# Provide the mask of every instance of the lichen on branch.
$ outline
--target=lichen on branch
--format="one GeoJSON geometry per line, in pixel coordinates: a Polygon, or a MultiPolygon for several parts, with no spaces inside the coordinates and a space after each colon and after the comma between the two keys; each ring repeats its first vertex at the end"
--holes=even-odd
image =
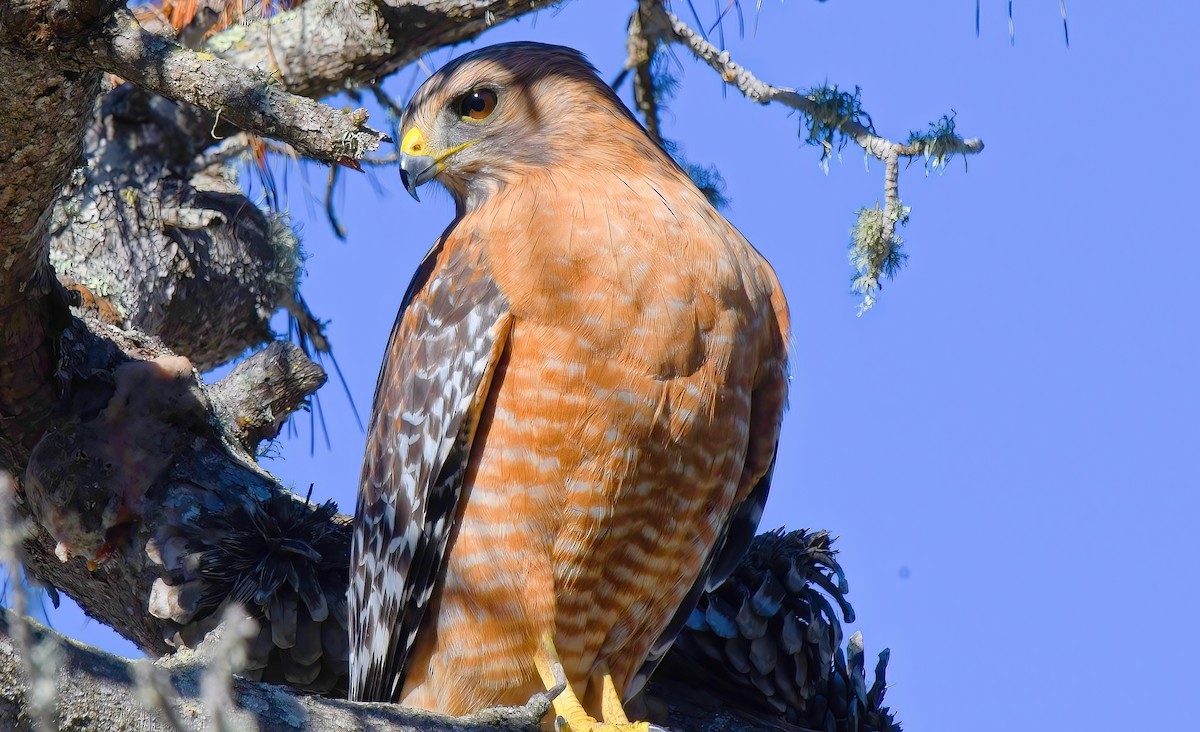
{"type": "MultiPolygon", "coordinates": [[[[762,104],[778,103],[801,113],[800,137],[807,143],[821,148],[819,163],[826,172],[830,157],[851,140],[870,155],[885,163],[884,199],[881,207],[859,209],[854,227],[850,258],[856,269],[852,289],[862,296],[859,316],[875,304],[881,279],[893,277],[905,260],[895,228],[907,222],[909,210],[899,203],[899,158],[925,157],[929,169],[941,170],[954,155],[978,154],[985,147],[981,139],[960,137],[955,128],[953,113],[930,125],[928,133],[912,133],[906,142],[895,142],[877,134],[870,116],[863,108],[860,89],[849,92],[825,83],[806,92],[767,84],[733,59],[727,50],[721,49],[668,10],[662,0],[641,0],[630,26],[628,67],[646,75],[654,71],[650,61],[659,43],[676,43],[688,49],[693,56],[717,72],[723,81],[752,101],[762,104]]],[[[650,83],[640,85],[638,105],[642,112],[658,114],[650,83]]]]}

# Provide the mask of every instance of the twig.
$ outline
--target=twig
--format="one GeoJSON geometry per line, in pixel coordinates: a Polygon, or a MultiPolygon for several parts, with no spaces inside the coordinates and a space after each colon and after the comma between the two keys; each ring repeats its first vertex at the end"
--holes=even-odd
{"type": "Polygon", "coordinates": [[[659,104],[656,93],[652,65],[659,41],[658,35],[651,33],[652,27],[650,23],[651,14],[654,9],[662,10],[658,0],[640,0],[638,7],[631,16],[628,25],[626,70],[634,71],[633,84],[635,103],[644,120],[646,131],[655,142],[662,142],[661,128],[659,117],[659,104]]]}
{"type": "MultiPolygon", "coordinates": [[[[211,170],[237,161],[247,156],[249,149],[247,135],[235,135],[200,153],[189,163],[188,173],[196,173],[211,170]]],[[[286,150],[291,149],[281,144],[280,149],[286,150]]]]}
{"type": "Polygon", "coordinates": [[[226,607],[220,625],[221,631],[220,636],[211,651],[209,662],[201,678],[201,693],[215,732],[233,732],[254,727],[253,718],[238,710],[234,700],[233,687],[233,676],[243,670],[246,664],[247,644],[258,632],[258,624],[249,617],[240,605],[233,603],[226,607]]]}
{"type": "Polygon", "coordinates": [[[379,83],[375,83],[368,86],[368,87],[380,105],[393,116],[394,120],[398,122],[401,118],[403,114],[403,106],[399,103],[393,100],[383,89],[379,83]]]}
{"type": "MultiPolygon", "coordinates": [[[[899,204],[900,200],[898,190],[899,167],[898,163],[899,155],[895,149],[889,152],[884,160],[885,164],[885,182],[884,186],[885,194],[885,207],[883,236],[884,240],[889,242],[894,241],[896,225],[902,215],[899,204]]],[[[874,269],[882,270],[884,261],[872,262],[874,269]]]]}
{"type": "MultiPolygon", "coordinates": [[[[338,166],[331,166],[328,173],[324,201],[327,218],[337,238],[344,241],[346,239],[347,233],[337,214],[334,195],[340,174],[338,166]]],[[[361,162],[371,164],[371,159],[365,159],[361,162]]]]}
{"type": "Polygon", "coordinates": [[[369,156],[364,158],[360,161],[365,165],[376,166],[392,166],[398,164],[402,154],[397,149],[392,152],[383,156],[369,156]]]}
{"type": "Polygon", "coordinates": [[[158,714],[174,732],[188,732],[187,728],[175,710],[177,699],[167,674],[148,660],[143,659],[131,663],[133,674],[135,698],[149,710],[158,714]]]}

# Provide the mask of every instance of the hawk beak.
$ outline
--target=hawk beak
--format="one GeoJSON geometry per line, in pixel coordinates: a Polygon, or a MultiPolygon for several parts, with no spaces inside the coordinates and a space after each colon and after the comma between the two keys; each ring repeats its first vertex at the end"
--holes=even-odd
{"type": "Polygon", "coordinates": [[[401,143],[400,174],[402,183],[411,196],[419,202],[420,200],[416,188],[433,177],[439,172],[439,160],[429,153],[429,148],[420,129],[413,127],[404,136],[401,143]]]}
{"type": "Polygon", "coordinates": [[[416,191],[417,187],[432,179],[445,169],[445,160],[479,141],[473,140],[436,152],[431,151],[421,131],[414,126],[404,135],[401,145],[400,174],[403,185],[413,198],[420,201],[416,191]]]}
{"type": "Polygon", "coordinates": [[[422,155],[416,155],[402,154],[400,162],[400,175],[403,186],[415,200],[420,201],[416,188],[430,179],[437,173],[438,163],[433,157],[422,155]]]}

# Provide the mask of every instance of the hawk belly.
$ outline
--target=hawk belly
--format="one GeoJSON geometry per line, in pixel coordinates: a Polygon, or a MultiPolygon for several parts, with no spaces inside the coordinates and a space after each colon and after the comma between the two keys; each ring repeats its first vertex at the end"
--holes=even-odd
{"type": "Polygon", "coordinates": [[[627,326],[645,319],[644,312],[594,330],[515,319],[507,352],[499,365],[472,452],[456,527],[451,535],[444,574],[417,642],[401,700],[404,704],[458,715],[498,704],[523,704],[542,687],[533,662],[541,633],[552,631],[569,682],[587,699],[590,673],[599,660],[609,664],[617,689],[624,691],[701,571],[738,494],[747,450],[754,348],[734,349],[739,322],[730,310],[706,333],[693,333],[681,341],[700,353],[657,356],[639,347],[627,326]],[[679,363],[695,368],[681,373],[679,363]]]}

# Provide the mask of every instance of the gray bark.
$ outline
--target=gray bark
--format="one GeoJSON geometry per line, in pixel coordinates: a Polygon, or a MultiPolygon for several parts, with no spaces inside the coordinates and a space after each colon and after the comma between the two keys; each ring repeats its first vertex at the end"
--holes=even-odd
{"type": "MultiPolygon", "coordinates": [[[[59,664],[54,679],[58,699],[56,716],[59,728],[83,732],[111,732],[115,730],[165,731],[173,729],[171,721],[189,730],[214,729],[215,715],[204,690],[205,674],[213,660],[201,649],[139,671],[137,666],[150,667],[147,661],[132,662],[82,645],[28,620],[34,627],[34,642],[57,645],[59,664]],[[157,673],[165,682],[157,695],[144,678],[157,673]]],[[[495,709],[466,718],[454,719],[384,704],[358,704],[300,693],[286,687],[234,679],[230,696],[235,708],[223,710],[239,729],[256,729],[260,732],[294,732],[298,730],[388,730],[392,732],[534,732],[549,703],[543,696],[536,697],[527,706],[495,709]]],[[[30,684],[23,676],[11,630],[12,616],[0,609],[0,729],[26,732],[34,729],[25,711],[29,705],[30,684]]]]}
{"type": "Polygon", "coordinates": [[[272,338],[269,322],[274,311],[298,302],[300,246],[284,215],[257,207],[239,188],[226,154],[243,151],[242,136],[229,138],[233,150],[219,147],[217,156],[204,153],[214,142],[213,116],[193,106],[169,100],[130,84],[123,84],[103,95],[84,137],[84,157],[52,210],[50,260],[63,282],[108,322],[158,336],[174,352],[187,356],[200,371],[211,369],[272,338]]]}
{"type": "Polygon", "coordinates": [[[357,168],[356,160],[375,149],[386,136],[365,126],[366,110],[342,111],[284,90],[266,69],[242,68],[209,54],[182,48],[171,39],[144,31],[129,11],[119,11],[113,14],[90,42],[68,57],[82,68],[101,68],[170,98],[194,104],[221,116],[242,129],[285,141],[301,156],[327,162],[343,162],[357,168]]]}
{"type": "Polygon", "coordinates": [[[320,98],[352,87],[376,82],[434,49],[472,39],[489,28],[532,11],[563,4],[564,0],[317,0],[312,0],[267,21],[235,27],[216,35],[205,44],[205,50],[241,68],[271,69],[288,92],[320,98]]]}
{"type": "Polygon", "coordinates": [[[210,393],[211,399],[221,418],[221,423],[236,426],[238,441],[246,452],[253,453],[261,442],[276,438],[290,414],[327,380],[323,370],[305,356],[301,349],[289,343],[276,341],[241,363],[225,378],[213,385],[210,393]]]}

